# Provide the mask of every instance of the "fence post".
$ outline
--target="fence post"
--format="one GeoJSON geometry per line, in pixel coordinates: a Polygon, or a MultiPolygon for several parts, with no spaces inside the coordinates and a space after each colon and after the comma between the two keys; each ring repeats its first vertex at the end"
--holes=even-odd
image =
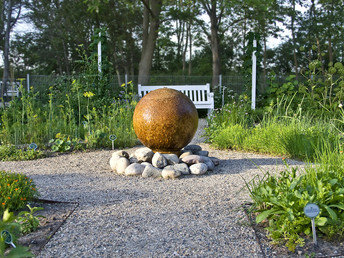
{"type": "Polygon", "coordinates": [[[28,73],[27,76],[27,80],[26,78],[27,86],[27,91],[29,94],[30,90],[30,77],[28,73]]]}
{"type": "Polygon", "coordinates": [[[126,73],[125,75],[125,87],[127,88],[128,79],[128,75],[126,73]]]}
{"type": "Polygon", "coordinates": [[[101,32],[99,32],[99,36],[98,47],[98,70],[101,75],[102,70],[101,68],[102,56],[101,41],[101,32]]]}
{"type": "Polygon", "coordinates": [[[254,110],[255,110],[256,102],[256,57],[255,53],[256,53],[257,42],[254,38],[253,43],[253,47],[254,49],[252,53],[252,93],[251,102],[252,100],[251,109],[254,110]]]}

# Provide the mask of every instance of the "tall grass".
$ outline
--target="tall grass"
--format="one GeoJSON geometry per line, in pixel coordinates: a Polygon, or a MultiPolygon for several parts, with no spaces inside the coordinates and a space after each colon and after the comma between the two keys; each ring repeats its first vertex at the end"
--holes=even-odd
{"type": "Polygon", "coordinates": [[[111,142],[108,135],[114,134],[118,137],[114,145],[118,147],[131,146],[135,144],[137,140],[132,125],[132,117],[136,102],[133,98],[121,100],[113,98],[112,103],[104,102],[103,106],[99,104],[99,96],[92,92],[86,91],[74,80],[72,83],[70,92],[64,95],[55,96],[52,87],[49,94],[48,104],[37,100],[36,94],[21,89],[21,97],[12,101],[9,107],[0,111],[1,116],[0,141],[2,145],[14,145],[29,144],[34,142],[42,148],[59,133],[65,135],[69,138],[84,141],[89,148],[104,147],[111,147],[111,142]]]}
{"type": "Polygon", "coordinates": [[[295,111],[288,108],[291,100],[283,99],[276,103],[269,112],[265,112],[259,120],[257,114],[242,107],[234,105],[229,105],[215,115],[209,122],[210,126],[206,130],[206,136],[208,136],[208,141],[218,148],[225,149],[229,149],[278,155],[305,160],[314,161],[317,155],[315,151],[321,152],[326,149],[331,151],[335,150],[340,140],[340,136],[334,124],[328,119],[321,119],[315,118],[306,113],[302,114],[302,106],[301,103],[295,111]]]}

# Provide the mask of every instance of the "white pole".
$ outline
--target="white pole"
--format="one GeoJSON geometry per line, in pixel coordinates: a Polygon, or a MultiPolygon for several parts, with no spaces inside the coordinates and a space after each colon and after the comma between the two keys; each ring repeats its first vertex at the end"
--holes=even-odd
{"type": "Polygon", "coordinates": [[[28,73],[27,75],[27,81],[26,79],[27,85],[27,92],[30,92],[30,77],[28,73]]]}
{"type": "MultiPolygon", "coordinates": [[[[219,83],[220,95],[222,92],[222,76],[220,73],[219,78],[219,83]]],[[[222,95],[222,108],[224,104],[223,95],[222,93],[222,95]]]]}
{"type": "Polygon", "coordinates": [[[126,73],[125,75],[125,87],[127,88],[128,81],[128,77],[126,73]]]}
{"type": "Polygon", "coordinates": [[[256,53],[257,42],[254,38],[253,44],[254,50],[252,53],[252,93],[251,102],[252,102],[251,106],[252,110],[255,110],[256,102],[256,60],[257,62],[256,57],[255,53],[256,53]]]}
{"type": "Polygon", "coordinates": [[[101,70],[101,60],[102,62],[101,57],[102,59],[101,54],[102,54],[101,51],[101,32],[99,32],[99,36],[98,49],[98,69],[99,73],[103,72],[101,70]]]}

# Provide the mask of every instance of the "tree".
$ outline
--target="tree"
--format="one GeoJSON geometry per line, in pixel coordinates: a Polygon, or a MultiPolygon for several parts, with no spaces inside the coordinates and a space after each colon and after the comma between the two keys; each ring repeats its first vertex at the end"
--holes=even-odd
{"type": "Polygon", "coordinates": [[[141,0],[144,5],[143,16],[143,26],[142,43],[142,47],[141,58],[139,63],[139,67],[138,84],[145,84],[149,81],[149,76],[152,65],[153,55],[155,48],[156,40],[158,36],[158,31],[160,23],[160,15],[162,8],[162,0],[141,0]]]}
{"type": "Polygon", "coordinates": [[[208,15],[210,20],[210,33],[204,30],[210,42],[212,54],[212,85],[216,87],[219,83],[219,77],[221,70],[220,64],[219,47],[219,28],[225,9],[225,5],[224,1],[208,0],[200,0],[201,4],[208,15]]]}
{"type": "Polygon", "coordinates": [[[7,85],[9,77],[9,71],[10,63],[9,65],[10,44],[10,40],[11,32],[13,28],[17,22],[20,16],[23,3],[21,0],[7,0],[2,3],[2,20],[1,25],[4,27],[2,36],[4,45],[3,50],[4,71],[3,72],[3,86],[1,90],[0,96],[2,99],[7,89],[7,85]]]}

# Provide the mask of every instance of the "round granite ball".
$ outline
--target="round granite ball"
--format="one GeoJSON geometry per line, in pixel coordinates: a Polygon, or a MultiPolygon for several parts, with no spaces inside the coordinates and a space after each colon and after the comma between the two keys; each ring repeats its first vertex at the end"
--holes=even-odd
{"type": "Polygon", "coordinates": [[[176,90],[167,88],[162,88],[150,92],[139,101],[135,109],[133,117],[133,124],[135,132],[140,141],[155,152],[166,153],[179,153],[179,151],[191,141],[198,127],[198,114],[195,106],[191,100],[184,94],[176,90]]]}

